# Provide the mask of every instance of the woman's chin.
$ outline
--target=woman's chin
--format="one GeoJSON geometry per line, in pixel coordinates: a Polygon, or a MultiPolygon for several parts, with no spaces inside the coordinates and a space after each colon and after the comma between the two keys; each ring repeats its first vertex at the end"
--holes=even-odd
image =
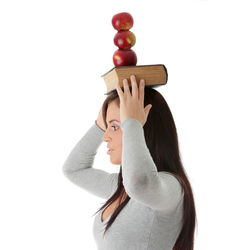
{"type": "Polygon", "coordinates": [[[112,158],[111,156],[110,160],[112,164],[117,165],[121,165],[121,161],[120,160],[112,159],[112,158]]]}

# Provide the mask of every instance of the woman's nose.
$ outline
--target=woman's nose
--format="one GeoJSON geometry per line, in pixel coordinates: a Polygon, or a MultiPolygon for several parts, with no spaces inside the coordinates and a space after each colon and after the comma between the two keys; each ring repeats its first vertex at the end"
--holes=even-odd
{"type": "Polygon", "coordinates": [[[107,135],[107,131],[106,131],[103,136],[102,138],[103,142],[104,140],[105,142],[110,140],[111,138],[107,135]]]}

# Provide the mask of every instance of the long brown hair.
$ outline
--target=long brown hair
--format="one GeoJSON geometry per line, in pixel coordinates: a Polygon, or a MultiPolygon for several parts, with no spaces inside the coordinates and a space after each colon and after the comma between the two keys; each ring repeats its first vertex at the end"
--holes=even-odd
{"type": "MultiPolygon", "coordinates": [[[[196,212],[193,194],[191,186],[182,164],[179,149],[177,133],[175,123],[169,107],[165,99],[159,92],[152,88],[146,86],[144,89],[144,107],[149,104],[153,104],[146,122],[143,127],[145,139],[148,148],[156,166],[158,171],[166,171],[175,175],[182,185],[184,189],[184,200],[183,209],[182,228],[174,246],[173,250],[193,250],[194,246],[194,233],[197,220],[196,217],[196,212]]],[[[120,201],[126,194],[122,180],[122,165],[120,165],[120,171],[118,175],[118,182],[116,191],[114,193],[95,214],[118,199],[119,205],[113,213],[107,223],[103,236],[116,218],[119,213],[131,198],[127,195],[123,202],[120,201]]],[[[106,129],[107,127],[106,116],[109,103],[116,101],[119,106],[120,100],[117,91],[115,90],[108,95],[103,104],[102,108],[102,112],[106,129]]]]}

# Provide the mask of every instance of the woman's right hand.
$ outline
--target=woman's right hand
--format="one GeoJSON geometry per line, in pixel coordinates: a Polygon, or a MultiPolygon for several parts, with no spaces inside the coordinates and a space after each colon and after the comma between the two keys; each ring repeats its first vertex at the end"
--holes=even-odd
{"type": "Polygon", "coordinates": [[[95,121],[97,126],[105,132],[106,130],[106,129],[103,118],[102,113],[102,106],[99,112],[97,120],[95,121]]]}

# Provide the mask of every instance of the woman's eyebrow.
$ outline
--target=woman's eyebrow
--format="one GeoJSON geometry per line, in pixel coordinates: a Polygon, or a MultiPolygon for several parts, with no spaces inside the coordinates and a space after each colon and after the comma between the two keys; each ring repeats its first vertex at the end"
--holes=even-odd
{"type": "Polygon", "coordinates": [[[109,123],[113,122],[114,121],[120,122],[118,120],[114,119],[112,120],[110,120],[109,123]]]}

